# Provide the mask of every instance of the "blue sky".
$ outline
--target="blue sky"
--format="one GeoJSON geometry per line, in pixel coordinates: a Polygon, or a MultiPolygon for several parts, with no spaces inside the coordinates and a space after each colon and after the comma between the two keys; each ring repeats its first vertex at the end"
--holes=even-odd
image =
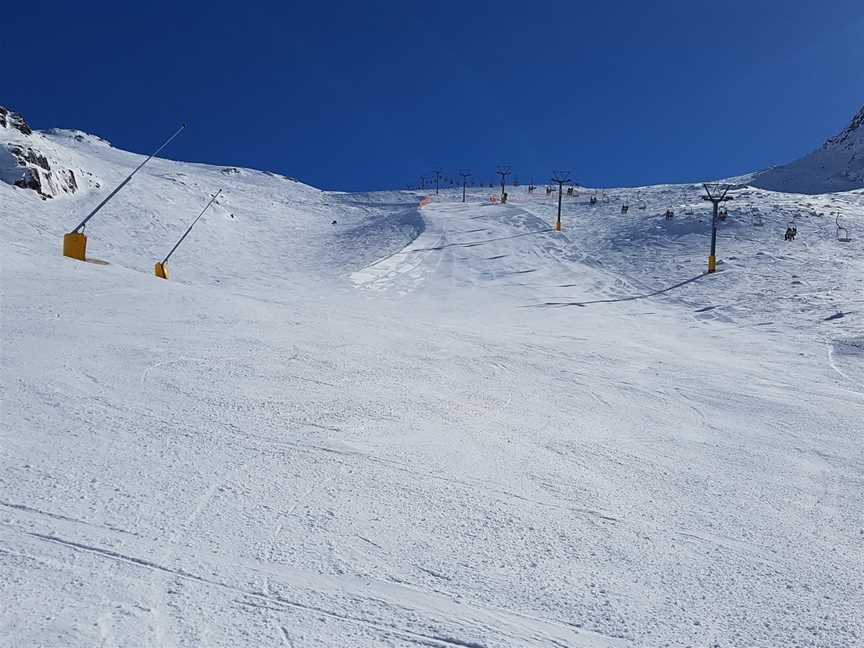
{"type": "Polygon", "coordinates": [[[99,134],[121,148],[148,153],[183,120],[190,126],[164,154],[177,159],[273,170],[327,189],[359,190],[403,187],[439,166],[452,174],[462,166],[489,182],[498,164],[509,163],[520,180],[544,182],[554,168],[567,168],[583,185],[614,186],[691,181],[731,175],[788,161],[807,152],[844,126],[864,103],[864,5],[861,1],[593,2],[273,2],[241,3],[212,0],[206,3],[20,3],[4,14],[0,49],[5,65],[0,103],[20,112],[37,128],[72,127],[99,134]]]}

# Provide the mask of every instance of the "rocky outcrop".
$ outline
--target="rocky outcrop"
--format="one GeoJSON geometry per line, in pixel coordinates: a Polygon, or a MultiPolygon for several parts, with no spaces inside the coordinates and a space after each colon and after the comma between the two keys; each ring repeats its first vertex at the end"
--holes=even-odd
{"type": "Polygon", "coordinates": [[[63,168],[38,148],[38,140],[23,117],[4,107],[0,107],[0,136],[7,134],[0,141],[0,180],[23,189],[29,189],[36,192],[44,199],[52,198],[65,193],[70,194],[78,191],[78,184],[75,173],[72,169],[63,168]]]}
{"type": "Polygon", "coordinates": [[[0,128],[6,128],[18,130],[20,132],[25,135],[32,135],[32,130],[26,122],[23,117],[1,106],[0,107],[0,128]]]}

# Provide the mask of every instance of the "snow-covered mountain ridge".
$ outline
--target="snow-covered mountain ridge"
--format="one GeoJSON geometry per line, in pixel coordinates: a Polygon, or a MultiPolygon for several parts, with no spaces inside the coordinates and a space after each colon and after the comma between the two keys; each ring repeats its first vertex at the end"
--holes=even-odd
{"type": "Polygon", "coordinates": [[[861,127],[864,122],[864,107],[862,107],[848,126],[835,136],[828,139],[821,148],[799,160],[755,174],[752,184],[765,189],[795,193],[814,194],[853,190],[864,187],[864,131],[861,127]]]}

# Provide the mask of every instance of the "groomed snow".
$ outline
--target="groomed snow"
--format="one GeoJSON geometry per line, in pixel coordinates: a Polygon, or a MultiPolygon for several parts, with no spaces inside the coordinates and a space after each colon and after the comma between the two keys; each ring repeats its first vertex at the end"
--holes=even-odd
{"type": "Polygon", "coordinates": [[[155,160],[88,225],[89,255],[108,264],[74,262],[59,255],[62,236],[142,159],[94,138],[61,131],[43,134],[53,156],[92,179],[75,195],[42,202],[34,193],[0,183],[2,359],[0,450],[0,646],[415,646],[460,647],[861,646],[864,641],[864,319],[864,195],[860,192],[805,197],[750,189],[737,192],[719,236],[720,273],[705,276],[709,215],[695,185],[611,190],[593,207],[586,192],[564,199],[564,232],[552,231],[557,197],[513,187],[510,205],[490,205],[490,190],[446,191],[420,210],[420,192],[331,194],[264,172],[155,160]],[[157,280],[151,272],[214,190],[224,193],[171,259],[172,281],[157,280]],[[833,211],[849,226],[852,242],[836,242],[833,211]],[[786,244],[782,232],[794,218],[799,238],[786,244]]]}

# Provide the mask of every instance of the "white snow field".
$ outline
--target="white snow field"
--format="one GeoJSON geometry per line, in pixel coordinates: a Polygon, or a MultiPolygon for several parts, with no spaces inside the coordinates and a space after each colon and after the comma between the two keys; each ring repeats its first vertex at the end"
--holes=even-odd
{"type": "Polygon", "coordinates": [[[864,644],[864,192],[806,196],[739,189],[718,238],[719,272],[705,276],[710,214],[697,185],[632,189],[564,196],[564,232],[552,231],[558,196],[512,187],[509,205],[490,205],[490,189],[444,192],[420,210],[420,192],[325,193],[274,174],[154,159],[87,226],[89,264],[61,257],[61,238],[143,158],[72,130],[25,135],[0,131],[6,141],[27,137],[78,176],[79,191],[43,200],[34,191],[0,183],[2,259],[2,424],[0,436],[0,647],[180,646],[685,647],[852,647],[864,644]],[[154,278],[153,263],[163,257],[215,190],[224,193],[170,260],[171,281],[154,278]],[[849,228],[851,242],[835,240],[835,210],[849,228]],[[785,243],[783,231],[794,218],[799,238],[785,243]]]}

